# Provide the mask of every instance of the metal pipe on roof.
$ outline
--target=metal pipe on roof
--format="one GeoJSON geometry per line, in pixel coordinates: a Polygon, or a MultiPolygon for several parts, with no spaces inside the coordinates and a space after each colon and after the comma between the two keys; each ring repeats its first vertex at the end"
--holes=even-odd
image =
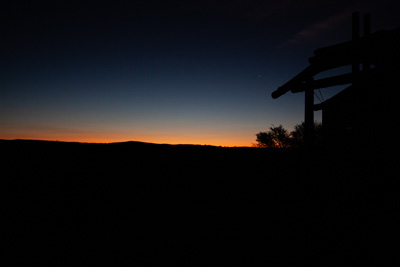
{"type": "MultiPolygon", "coordinates": [[[[352,17],[352,40],[354,44],[360,37],[360,13],[358,12],[353,12],[352,17]]],[[[352,61],[353,61],[352,66],[352,71],[354,75],[360,71],[360,63],[358,58],[357,55],[354,55],[352,61]]]]}

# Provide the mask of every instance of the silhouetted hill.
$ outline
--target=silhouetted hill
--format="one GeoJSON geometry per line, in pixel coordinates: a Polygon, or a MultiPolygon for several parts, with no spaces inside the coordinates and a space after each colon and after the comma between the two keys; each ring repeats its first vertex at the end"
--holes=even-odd
{"type": "MultiPolygon", "coordinates": [[[[382,257],[367,251],[378,244],[390,240],[391,215],[398,197],[394,187],[396,181],[393,177],[393,161],[377,161],[378,156],[333,155],[322,151],[312,155],[299,150],[267,150],[252,148],[231,148],[190,145],[163,145],[135,142],[98,144],[16,140],[12,141],[0,140],[2,181],[6,188],[4,217],[7,223],[4,239],[7,243],[6,253],[17,266],[46,262],[56,266],[69,266],[78,262],[83,265],[186,266],[198,265],[203,266],[241,266],[289,264],[334,262],[338,264],[351,261],[362,263],[372,262],[382,257]]],[[[387,249],[386,258],[391,255],[387,249]]]]}

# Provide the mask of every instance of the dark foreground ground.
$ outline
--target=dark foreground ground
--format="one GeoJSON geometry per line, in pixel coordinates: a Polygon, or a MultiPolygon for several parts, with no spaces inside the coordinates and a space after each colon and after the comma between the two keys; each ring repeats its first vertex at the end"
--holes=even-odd
{"type": "Polygon", "coordinates": [[[175,146],[146,144],[133,142],[114,144],[87,144],[35,141],[0,141],[3,202],[2,221],[6,223],[2,230],[2,238],[5,242],[4,252],[11,261],[8,266],[35,266],[49,264],[56,266],[258,266],[301,266],[305,265],[330,266],[364,265],[373,263],[394,262],[398,259],[397,252],[398,237],[394,231],[398,225],[396,219],[398,204],[398,177],[397,155],[390,157],[376,153],[330,153],[321,151],[310,154],[294,150],[267,150],[248,148],[223,148],[203,146],[175,146]]]}

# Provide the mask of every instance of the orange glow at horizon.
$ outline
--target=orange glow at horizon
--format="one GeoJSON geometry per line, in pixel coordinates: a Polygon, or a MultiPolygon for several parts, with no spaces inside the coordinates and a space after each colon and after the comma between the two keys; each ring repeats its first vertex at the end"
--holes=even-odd
{"type": "Polygon", "coordinates": [[[193,136],[174,136],[138,135],[111,135],[99,134],[90,136],[86,134],[76,134],[72,135],[66,134],[45,134],[47,133],[25,134],[20,133],[18,134],[0,134],[0,139],[9,140],[21,139],[30,140],[60,141],[65,142],[95,143],[109,143],[133,141],[161,144],[172,144],[170,145],[179,144],[206,145],[230,147],[248,147],[252,146],[251,140],[247,137],[237,138],[231,137],[227,138],[215,137],[193,136]]]}

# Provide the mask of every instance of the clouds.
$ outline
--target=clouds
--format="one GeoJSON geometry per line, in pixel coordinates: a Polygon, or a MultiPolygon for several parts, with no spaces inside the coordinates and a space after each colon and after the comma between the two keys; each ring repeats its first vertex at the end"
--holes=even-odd
{"type": "MultiPolygon", "coordinates": [[[[354,9],[354,0],[216,0],[114,1],[107,6],[103,0],[98,0],[96,6],[82,3],[63,6],[60,1],[53,5],[33,5],[29,9],[19,4],[8,15],[0,46],[7,47],[0,63],[4,87],[0,101],[0,138],[28,138],[91,141],[137,140],[155,142],[227,144],[241,145],[252,142],[258,125],[281,124],[288,128],[301,121],[303,112],[299,96],[288,96],[289,100],[271,102],[270,92],[297,72],[305,64],[304,57],[310,54],[310,47],[299,44],[312,44],[312,48],[318,48],[323,40],[335,43],[339,35],[348,30],[347,41],[351,34],[351,13],[354,9]],[[277,50],[277,45],[285,42],[286,47],[277,50]]],[[[388,9],[397,10],[380,5],[386,18],[388,9]]],[[[396,12],[389,24],[399,20],[396,12]]],[[[373,15],[373,26],[377,20],[377,10],[373,15]]]]}
{"type": "MultiPolygon", "coordinates": [[[[372,13],[373,18],[377,20],[377,25],[385,16],[389,16],[394,11],[387,7],[392,4],[394,10],[396,10],[395,6],[391,0],[383,0],[378,3],[371,1],[344,1],[335,3],[335,2],[326,3],[328,8],[326,9],[320,9],[319,16],[315,16],[316,20],[295,33],[288,39],[284,42],[283,46],[306,45],[325,45],[329,42],[330,44],[349,40],[351,37],[351,17],[353,12],[358,11],[362,13],[372,13]]],[[[376,24],[374,20],[373,25],[376,24]]]]}
{"type": "Polygon", "coordinates": [[[347,9],[341,12],[322,20],[315,23],[303,29],[298,32],[291,38],[285,42],[285,45],[301,45],[305,44],[316,43],[321,40],[322,37],[332,33],[338,30],[343,23],[351,21],[351,13],[347,9]]]}

